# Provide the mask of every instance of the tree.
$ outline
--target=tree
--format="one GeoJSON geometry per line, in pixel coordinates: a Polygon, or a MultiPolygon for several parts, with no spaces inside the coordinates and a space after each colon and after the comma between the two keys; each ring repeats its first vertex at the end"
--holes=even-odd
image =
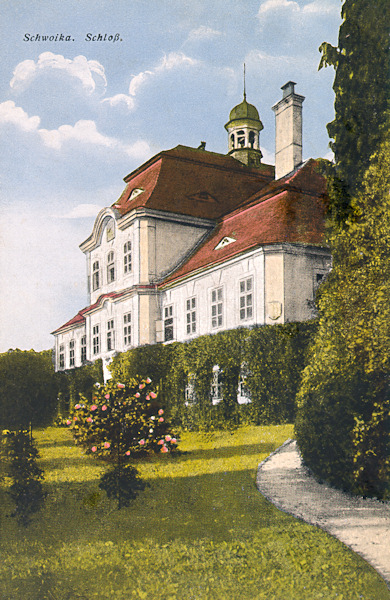
{"type": "Polygon", "coordinates": [[[17,349],[0,354],[0,425],[2,429],[28,429],[34,426],[42,426],[51,422],[57,405],[57,382],[54,371],[51,351],[35,352],[34,350],[22,351],[17,349]]]}
{"type": "Polygon", "coordinates": [[[332,65],[335,69],[335,76],[333,88],[335,93],[335,119],[327,126],[329,137],[334,140],[330,144],[335,156],[335,165],[322,163],[327,177],[330,202],[330,210],[336,222],[342,223],[349,214],[351,199],[359,189],[364,175],[369,165],[371,156],[377,149],[388,133],[387,127],[390,104],[390,56],[389,45],[390,23],[390,4],[388,0],[345,0],[342,9],[343,22],[340,28],[337,48],[325,42],[320,47],[322,57],[319,68],[332,65]]]}
{"type": "Polygon", "coordinates": [[[334,258],[334,267],[319,296],[320,322],[309,365],[305,370],[299,397],[300,408],[296,424],[296,433],[303,458],[317,474],[335,484],[361,494],[385,497],[390,494],[390,415],[389,411],[390,389],[390,167],[390,137],[371,159],[372,164],[364,179],[361,193],[351,202],[351,213],[342,230],[334,230],[330,240],[334,258]]]}

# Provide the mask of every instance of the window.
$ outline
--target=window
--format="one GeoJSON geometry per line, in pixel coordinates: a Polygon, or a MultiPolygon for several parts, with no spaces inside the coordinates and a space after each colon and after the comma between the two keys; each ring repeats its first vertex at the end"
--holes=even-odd
{"type": "Polygon", "coordinates": [[[114,324],[114,320],[109,320],[107,323],[107,351],[110,351],[114,349],[115,345],[115,337],[114,324]]]}
{"type": "Polygon", "coordinates": [[[74,340],[71,340],[69,344],[69,363],[70,367],[74,367],[75,365],[75,344],[74,340]]]}
{"type": "Polygon", "coordinates": [[[195,389],[195,381],[196,383],[195,375],[191,372],[188,376],[185,389],[185,405],[187,406],[190,404],[194,404],[196,400],[195,389]]]}
{"type": "Polygon", "coordinates": [[[240,304],[240,321],[251,319],[253,316],[253,277],[248,278],[240,282],[240,296],[239,300],[240,304]]]}
{"type": "Polygon", "coordinates": [[[186,332],[188,335],[196,332],[196,298],[192,297],[186,301],[186,332]]]}
{"type": "Polygon", "coordinates": [[[173,305],[171,305],[164,308],[164,341],[168,341],[173,340],[173,305]]]}
{"type": "Polygon", "coordinates": [[[255,133],[252,131],[250,131],[249,134],[249,144],[250,148],[254,148],[255,140],[255,133]]]}
{"type": "Polygon", "coordinates": [[[237,134],[238,137],[237,142],[237,146],[240,147],[245,147],[245,133],[243,130],[239,130],[237,134]]]}
{"type": "Polygon", "coordinates": [[[93,353],[94,355],[99,354],[100,350],[100,340],[99,329],[99,325],[95,325],[94,327],[93,325],[93,353]]]}
{"type": "Polygon", "coordinates": [[[129,241],[124,244],[124,273],[130,273],[132,269],[132,249],[131,242],[129,241]]]}
{"type": "Polygon", "coordinates": [[[64,346],[62,343],[59,347],[59,368],[63,369],[65,366],[65,361],[64,346]]]}
{"type": "Polygon", "coordinates": [[[125,346],[131,345],[131,313],[128,313],[124,315],[124,342],[125,346]]]}
{"type": "Polygon", "coordinates": [[[213,375],[211,387],[211,394],[212,404],[216,404],[222,400],[222,373],[219,366],[213,366],[213,375]]]}
{"type": "Polygon", "coordinates": [[[86,336],[82,336],[81,339],[81,364],[84,364],[86,361],[86,336]]]}
{"type": "Polygon", "coordinates": [[[93,271],[92,278],[93,286],[92,284],[93,290],[93,291],[97,290],[100,286],[100,282],[99,265],[99,261],[95,261],[93,264],[93,271]]]}
{"type": "Polygon", "coordinates": [[[114,253],[115,252],[111,251],[108,253],[107,260],[107,282],[110,283],[114,281],[115,281],[115,268],[114,257],[114,253]]]}
{"type": "Polygon", "coordinates": [[[115,236],[115,226],[113,218],[112,220],[111,218],[107,225],[106,230],[106,236],[107,242],[111,241],[115,236]]]}
{"type": "Polygon", "coordinates": [[[234,148],[234,144],[235,142],[234,138],[234,134],[231,134],[230,139],[230,147],[233,148],[234,148]]]}
{"type": "Polygon", "coordinates": [[[222,287],[212,290],[211,295],[211,324],[213,329],[217,328],[222,326],[223,322],[223,292],[222,287]]]}

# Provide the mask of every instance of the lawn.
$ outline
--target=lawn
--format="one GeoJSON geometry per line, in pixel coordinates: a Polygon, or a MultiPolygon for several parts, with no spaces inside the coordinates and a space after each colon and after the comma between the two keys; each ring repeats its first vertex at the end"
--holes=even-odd
{"type": "Polygon", "coordinates": [[[98,487],[98,480],[106,466],[74,446],[67,429],[51,428],[35,433],[40,451],[40,466],[45,469],[45,488],[48,493],[45,507],[28,529],[19,528],[14,520],[3,514],[11,511],[2,489],[1,503],[2,507],[1,574],[1,600],[110,600],[313,600],[318,598],[343,600],[390,600],[390,592],[375,571],[342,544],[325,533],[280,512],[267,502],[256,489],[255,479],[257,464],[292,434],[292,426],[244,427],[233,433],[226,432],[206,434],[186,433],[182,435],[179,456],[159,455],[138,463],[138,467],[149,486],[130,507],[119,511],[98,487]]]}

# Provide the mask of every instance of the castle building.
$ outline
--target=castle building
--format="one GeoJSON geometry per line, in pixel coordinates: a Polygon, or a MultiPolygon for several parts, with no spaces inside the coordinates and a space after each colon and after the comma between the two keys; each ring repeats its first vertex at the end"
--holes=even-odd
{"type": "Polygon", "coordinates": [[[304,97],[295,93],[293,81],[282,86],[283,97],[274,107],[276,128],[275,167],[262,163],[259,136],[263,127],[257,109],[247,102],[245,91],[243,101],[232,109],[226,128],[228,135],[228,155],[206,151],[204,142],[196,149],[180,145],[170,150],[162,151],[124,178],[126,186],[118,201],[98,214],[91,234],[80,246],[86,257],[88,280],[88,305],[55,331],[55,370],[70,369],[98,359],[106,366],[115,354],[140,345],[189,340],[196,336],[239,327],[307,320],[311,317],[316,288],[331,266],[331,255],[324,241],[325,183],[312,159],[302,162],[302,105],[304,97]]]}

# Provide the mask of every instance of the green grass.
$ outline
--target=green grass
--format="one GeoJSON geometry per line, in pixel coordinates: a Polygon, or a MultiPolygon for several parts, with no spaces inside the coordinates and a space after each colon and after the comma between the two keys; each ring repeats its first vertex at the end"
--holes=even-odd
{"type": "MultiPolygon", "coordinates": [[[[106,467],[73,445],[67,430],[50,428],[36,434],[41,456],[40,463],[45,470],[45,489],[49,494],[45,507],[28,529],[19,528],[13,518],[2,517],[2,531],[0,572],[2,580],[0,596],[1,600],[250,600],[333,600],[375,600],[390,599],[390,592],[375,571],[337,540],[277,510],[260,495],[255,486],[257,464],[292,434],[292,426],[245,427],[232,434],[228,432],[208,434],[185,433],[179,446],[184,453],[178,456],[158,455],[136,465],[150,485],[129,508],[118,511],[116,505],[99,492],[98,479],[106,467]]],[[[3,492],[0,499],[6,513],[11,511],[3,492]]]]}

